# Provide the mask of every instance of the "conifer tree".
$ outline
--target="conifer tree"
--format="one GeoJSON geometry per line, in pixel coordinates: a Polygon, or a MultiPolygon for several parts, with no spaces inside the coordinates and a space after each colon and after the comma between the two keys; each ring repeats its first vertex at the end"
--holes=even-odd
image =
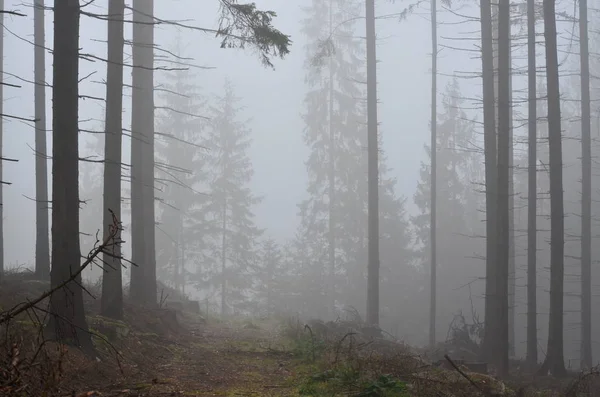
{"type": "MultiPolygon", "coordinates": [[[[300,263],[302,285],[310,285],[310,290],[298,292],[305,298],[304,306],[312,309],[316,316],[334,316],[333,309],[336,301],[364,311],[366,299],[365,290],[367,254],[367,142],[365,88],[360,82],[366,80],[365,44],[354,31],[360,26],[354,17],[362,12],[364,4],[355,0],[315,0],[305,9],[306,15],[302,31],[308,37],[306,69],[305,126],[304,139],[311,152],[306,164],[308,175],[307,198],[299,204],[301,223],[297,237],[303,253],[300,263]],[[327,301],[327,308],[310,302],[327,301]]],[[[385,159],[380,150],[379,175],[381,237],[381,267],[401,267],[408,262],[405,252],[410,241],[402,201],[395,196],[395,181],[389,178],[385,159]],[[393,242],[387,245],[388,252],[383,252],[386,241],[393,242]]]]}
{"type": "Polygon", "coordinates": [[[206,168],[208,176],[207,193],[202,203],[193,207],[189,214],[193,224],[193,238],[201,240],[203,245],[197,273],[199,287],[218,290],[221,300],[221,314],[227,314],[229,307],[243,300],[251,287],[249,275],[250,267],[255,261],[255,242],[262,232],[254,223],[253,206],[260,202],[260,198],[254,195],[248,186],[253,174],[252,164],[247,152],[251,144],[250,130],[245,127],[246,121],[239,121],[240,108],[231,83],[226,81],[223,96],[216,98],[209,112],[210,121],[207,130],[205,145],[208,149],[206,160],[206,168]]]}
{"type": "MultiPolygon", "coordinates": [[[[482,265],[478,262],[474,262],[467,257],[483,249],[479,241],[469,236],[483,235],[482,223],[473,208],[481,207],[483,196],[476,193],[474,183],[484,181],[480,165],[482,160],[473,149],[472,145],[475,140],[474,124],[462,109],[462,102],[458,82],[455,78],[447,87],[442,106],[442,112],[438,117],[437,142],[438,149],[437,164],[438,185],[437,190],[438,207],[445,209],[438,214],[437,225],[438,234],[437,249],[439,254],[438,273],[439,278],[445,280],[438,288],[440,323],[449,323],[456,307],[449,307],[446,302],[452,301],[452,305],[456,305],[456,300],[449,299],[451,295],[465,292],[454,290],[470,280],[457,279],[456,274],[478,274],[471,272],[459,272],[458,269],[468,266],[476,272],[482,265]]],[[[419,213],[411,219],[416,233],[416,241],[419,248],[415,255],[421,264],[426,265],[429,260],[429,219],[430,179],[431,173],[430,162],[427,160],[421,163],[420,178],[413,200],[419,209],[419,213]]],[[[428,144],[424,147],[429,158],[430,148],[428,144]]]]}
{"type": "MultiPolygon", "coordinates": [[[[162,192],[158,194],[160,203],[157,230],[157,264],[158,278],[171,283],[174,288],[183,291],[188,277],[186,265],[189,257],[188,248],[193,242],[189,237],[188,230],[190,226],[190,211],[195,203],[200,203],[203,195],[202,188],[206,179],[205,163],[206,151],[203,145],[203,131],[206,126],[206,121],[203,115],[205,104],[200,93],[200,89],[194,81],[195,75],[190,69],[183,70],[179,69],[165,75],[158,97],[159,103],[157,114],[157,145],[155,181],[162,192]]],[[[179,39],[174,52],[182,57],[179,39]]]]}

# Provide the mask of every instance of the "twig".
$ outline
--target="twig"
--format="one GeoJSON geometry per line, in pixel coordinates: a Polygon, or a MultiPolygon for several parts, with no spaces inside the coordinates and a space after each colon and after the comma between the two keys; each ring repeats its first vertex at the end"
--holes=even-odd
{"type": "Polygon", "coordinates": [[[118,220],[112,211],[111,212],[113,219],[113,224],[109,231],[109,235],[104,239],[103,243],[94,249],[88,256],[85,262],[80,266],[78,270],[71,275],[68,279],[51,289],[34,300],[29,302],[23,306],[19,307],[20,304],[11,309],[6,312],[4,312],[0,318],[0,324],[2,324],[22,313],[36,306],[40,302],[52,295],[55,292],[63,288],[72,281],[76,279],[82,272],[104,249],[110,245],[110,243],[116,236],[120,227],[118,220]]]}
{"type": "Polygon", "coordinates": [[[484,393],[482,389],[466,374],[453,362],[447,354],[445,354],[444,357],[452,366],[456,371],[457,371],[467,380],[478,390],[482,393],[484,393]]]}
{"type": "Polygon", "coordinates": [[[311,327],[307,324],[305,324],[304,328],[305,330],[308,329],[310,333],[311,337],[312,349],[312,361],[315,362],[315,351],[314,336],[311,327]]]}

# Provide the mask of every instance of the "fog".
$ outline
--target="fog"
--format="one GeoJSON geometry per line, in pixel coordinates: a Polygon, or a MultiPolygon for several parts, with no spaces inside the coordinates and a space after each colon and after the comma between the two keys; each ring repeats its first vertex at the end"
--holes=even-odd
{"type": "MultiPolygon", "coordinates": [[[[207,104],[198,116],[210,117],[208,106],[216,106],[215,96],[224,96],[225,82],[229,81],[242,109],[235,119],[248,131],[251,142],[247,152],[254,173],[246,187],[261,201],[251,206],[256,226],[264,232],[256,238],[256,251],[270,238],[283,247],[297,240],[303,221],[298,206],[309,197],[307,163],[311,150],[304,140],[306,124],[309,63],[314,44],[302,30],[311,0],[256,0],[257,8],[277,11],[273,24],[292,39],[290,54],[283,59],[273,59],[274,69],[264,66],[253,50],[221,49],[219,37],[168,23],[155,25],[156,46],[190,59],[193,82],[200,89],[199,99],[207,104]]],[[[422,176],[429,174],[429,157],[431,98],[431,29],[428,3],[377,0],[377,84],[380,149],[388,169],[383,179],[396,181],[390,195],[399,207],[382,239],[381,327],[414,346],[427,344],[429,293],[427,243],[419,239],[428,232],[414,225],[429,219],[414,197],[429,194],[422,176]],[[404,222],[407,246],[395,242],[400,222],[404,222]]],[[[469,322],[474,312],[482,321],[485,271],[485,224],[483,178],[480,39],[477,3],[471,2],[440,5],[438,19],[439,52],[438,65],[438,131],[453,130],[439,151],[440,161],[460,169],[461,196],[455,204],[441,198],[438,205],[438,287],[437,340],[444,340],[455,314],[462,312],[469,322]],[[450,118],[457,123],[444,128],[450,118]]],[[[574,137],[579,135],[578,84],[578,45],[572,35],[575,23],[566,18],[558,22],[561,69],[561,93],[566,104],[563,117],[566,227],[565,361],[579,366],[578,239],[580,210],[580,143],[574,137]]],[[[34,267],[35,257],[35,209],[34,128],[31,122],[5,118],[3,155],[19,161],[5,163],[3,180],[12,183],[4,187],[5,267],[34,267]]],[[[525,356],[527,175],[526,171],[527,97],[525,24],[513,23],[513,92],[515,224],[515,356],[525,356]]],[[[328,303],[306,291],[306,298],[279,296],[275,310],[331,319],[344,313],[343,307],[355,307],[364,317],[366,255],[354,235],[340,233],[337,237],[336,278],[322,283],[335,282],[337,313],[327,312],[328,303]]],[[[22,11],[27,17],[6,16],[4,62],[7,81],[22,88],[5,88],[4,113],[33,120],[33,12],[30,5],[17,0],[7,0],[4,8],[22,11]]],[[[157,265],[160,282],[181,288],[194,299],[208,299],[218,312],[220,300],[214,286],[202,289],[192,276],[200,264],[191,247],[183,263],[191,277],[181,285],[175,285],[161,253],[172,247],[161,228],[161,215],[174,210],[160,201],[163,196],[175,201],[184,189],[157,185],[157,265]]],[[[102,226],[102,163],[84,162],[80,166],[81,227],[83,255],[91,249],[102,226]]],[[[106,62],[80,59],[81,98],[79,117],[81,130],[103,131],[104,107],[105,88],[106,62]]],[[[155,0],[155,15],[162,20],[211,29],[218,28],[218,1],[178,0],[155,0]]],[[[540,344],[545,346],[548,324],[549,247],[548,198],[540,187],[538,254],[538,323],[540,344]]],[[[82,15],[80,31],[80,52],[106,57],[106,22],[82,15]]],[[[80,158],[102,160],[104,135],[81,131],[80,158]]],[[[129,180],[123,179],[124,257],[130,257],[129,180]]],[[[351,24],[353,40],[364,47],[364,5],[351,24]]],[[[158,109],[155,122],[157,133],[169,121],[184,115],[158,109]]],[[[597,358],[600,326],[597,291],[594,297],[594,351],[597,358]]],[[[131,89],[125,87],[123,127],[131,128],[131,89]]],[[[284,278],[288,289],[312,289],[310,278],[284,278]]],[[[163,87],[176,72],[157,69],[154,75],[155,87],[163,87]]],[[[156,66],[175,67],[173,56],[156,50],[156,66]]],[[[96,0],[84,8],[90,13],[106,14],[107,0],[96,0]]],[[[543,43],[538,44],[538,81],[545,80],[543,43]]],[[[46,12],[46,46],[52,48],[53,14],[46,12]]],[[[299,248],[280,262],[292,266],[305,257],[299,248]]],[[[130,164],[131,138],[123,137],[123,163],[130,164]]],[[[84,271],[84,278],[96,282],[103,271],[96,266],[84,271]]],[[[572,16],[573,3],[559,2],[556,10],[572,16]]],[[[439,174],[442,196],[454,182],[443,178],[447,174],[439,174]]],[[[354,83],[364,106],[366,91],[364,81],[354,83]]],[[[590,47],[600,51],[598,32],[590,35],[590,47]]],[[[51,89],[47,90],[48,129],[51,125],[51,89]]],[[[52,53],[46,55],[48,82],[52,77],[52,53]]],[[[539,151],[542,162],[547,161],[547,143],[540,143],[539,151]]],[[[183,152],[170,155],[173,166],[184,160],[183,152]]],[[[155,93],[156,107],[169,106],[165,98],[155,93]]],[[[313,253],[328,246],[311,247],[314,262],[327,256],[313,253]]],[[[594,280],[598,280],[596,269],[599,250],[593,249],[594,280]]],[[[600,73],[600,62],[595,54],[591,73],[600,73]]],[[[590,22],[598,29],[598,12],[590,11],[590,22]]],[[[599,85],[596,77],[591,96],[600,99],[599,85]]],[[[600,122],[593,121],[593,138],[600,136],[600,122]]],[[[125,67],[125,84],[131,84],[131,67],[125,67]]],[[[125,64],[130,63],[131,46],[125,45],[125,64]]],[[[201,237],[184,232],[186,244],[201,237]]],[[[592,102],[592,115],[598,120],[598,102],[592,102]]],[[[125,39],[131,38],[131,24],[126,24],[125,39]]],[[[364,54],[359,54],[359,69],[364,70],[364,54]]],[[[540,134],[544,134],[545,119],[539,119],[540,134]]],[[[252,312],[251,308],[240,304],[239,312],[252,312]]],[[[539,117],[546,118],[545,108],[540,104],[539,117]]],[[[210,156],[209,150],[197,149],[201,156],[210,156]]],[[[157,159],[160,155],[161,139],[157,138],[157,159]]],[[[589,3],[592,9],[600,7],[598,0],[589,3]]],[[[366,125],[356,122],[360,130],[366,133],[366,125]]],[[[203,117],[192,117],[199,123],[207,123],[203,117]]],[[[201,192],[206,186],[200,183],[195,188],[201,192]]],[[[591,205],[597,215],[598,200],[591,205]]],[[[600,231],[596,218],[592,230],[600,231]]],[[[600,199],[596,186],[592,195],[600,199]]],[[[246,296],[260,296],[258,290],[246,296]]],[[[538,35],[544,30],[540,21],[538,35]]],[[[598,233],[592,235],[596,246],[598,233]]]]}

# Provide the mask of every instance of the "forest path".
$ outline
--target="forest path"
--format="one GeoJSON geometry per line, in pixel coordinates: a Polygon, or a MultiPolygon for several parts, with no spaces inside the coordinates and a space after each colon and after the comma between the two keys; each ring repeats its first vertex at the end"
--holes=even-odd
{"type": "Polygon", "coordinates": [[[292,353],[290,344],[278,333],[278,323],[256,323],[249,320],[238,320],[227,322],[210,321],[206,324],[190,321],[182,321],[183,332],[168,338],[160,337],[161,341],[153,348],[143,348],[144,353],[137,361],[140,370],[136,376],[126,377],[126,381],[103,392],[104,396],[283,396],[296,395],[293,369],[300,364],[292,353]]]}

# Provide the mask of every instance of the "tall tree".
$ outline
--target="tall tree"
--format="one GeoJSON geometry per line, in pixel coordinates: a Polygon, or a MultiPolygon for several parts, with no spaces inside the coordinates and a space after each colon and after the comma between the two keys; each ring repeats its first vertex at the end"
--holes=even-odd
{"type": "Polygon", "coordinates": [[[238,120],[240,108],[231,83],[227,81],[224,88],[224,94],[215,101],[216,105],[211,108],[210,121],[205,146],[211,149],[207,155],[208,189],[209,194],[203,203],[190,211],[195,224],[194,238],[202,240],[203,247],[202,255],[199,259],[199,287],[220,289],[221,313],[227,315],[229,307],[243,300],[246,292],[250,289],[249,269],[255,259],[255,243],[261,232],[254,224],[253,206],[260,202],[247,185],[251,180],[253,173],[251,161],[246,151],[251,144],[250,130],[244,127],[245,123],[238,120]]]}
{"type": "Polygon", "coordinates": [[[379,266],[379,197],[378,146],[377,100],[376,53],[375,16],[375,7],[374,0],[366,0],[366,25],[367,57],[367,100],[368,154],[368,264],[367,297],[367,323],[373,325],[379,325],[379,266]]]}
{"type": "Polygon", "coordinates": [[[327,308],[330,316],[334,316],[333,309],[335,300],[340,298],[340,273],[354,266],[343,259],[351,256],[347,249],[357,249],[356,240],[350,248],[346,243],[348,236],[356,237],[352,222],[360,218],[362,206],[351,201],[361,202],[365,195],[359,190],[367,186],[362,184],[364,141],[361,136],[366,132],[361,124],[365,116],[364,109],[359,98],[363,92],[355,81],[364,80],[364,63],[359,60],[365,50],[358,40],[348,38],[352,36],[356,25],[351,16],[360,10],[360,3],[354,0],[313,0],[310,6],[305,8],[306,16],[303,22],[303,32],[307,38],[306,83],[309,89],[304,100],[305,110],[303,117],[305,122],[304,141],[310,148],[310,153],[306,166],[308,173],[307,199],[299,206],[304,228],[310,226],[309,238],[314,241],[321,240],[327,249],[323,257],[314,257],[314,261],[329,264],[323,270],[326,283],[320,292],[327,300],[327,308]],[[350,197],[347,192],[356,189],[357,194],[350,197]],[[346,211],[352,205],[356,212],[346,211]],[[358,171],[355,176],[348,168],[358,171]]]}
{"type": "MultiPolygon", "coordinates": [[[[452,318],[445,317],[455,310],[457,288],[465,283],[464,274],[475,277],[479,263],[465,256],[465,252],[475,252],[479,249],[476,239],[465,237],[481,234],[479,227],[481,220],[472,217],[470,209],[478,207],[480,200],[471,185],[484,181],[474,165],[482,163],[478,153],[471,149],[476,138],[475,123],[469,119],[465,111],[458,81],[456,78],[446,86],[440,113],[435,116],[438,123],[436,136],[438,185],[437,183],[437,199],[439,207],[445,209],[437,216],[437,249],[443,253],[443,260],[438,265],[438,275],[444,282],[437,289],[439,311],[438,320],[451,322],[452,318]]],[[[419,262],[425,269],[430,257],[431,247],[430,214],[431,180],[432,176],[430,160],[421,163],[420,178],[413,199],[419,213],[411,218],[418,244],[422,248],[416,252],[419,262]]],[[[430,158],[432,154],[431,145],[425,145],[426,155],[430,158]]]]}
{"type": "Polygon", "coordinates": [[[263,241],[260,254],[260,261],[262,265],[258,270],[258,276],[257,297],[259,301],[263,301],[266,312],[269,316],[275,313],[278,307],[282,308],[278,303],[285,290],[286,285],[285,281],[285,265],[282,250],[275,240],[270,238],[263,241]]]}
{"type": "MultiPolygon", "coordinates": [[[[3,170],[2,159],[0,159],[0,279],[4,273],[4,238],[3,215],[3,182],[2,184],[3,176],[3,170]]],[[[0,34],[0,83],[4,81],[3,71],[4,69],[4,29],[0,34]]],[[[0,158],[3,154],[3,118],[0,117],[0,158]]],[[[3,114],[3,85],[0,84],[0,114],[3,114]]],[[[0,17],[0,26],[4,27],[4,16],[3,13],[0,17]]],[[[4,1],[0,0],[0,10],[4,10],[4,1]]]]}
{"type": "Polygon", "coordinates": [[[78,89],[79,35],[80,5],[78,1],[61,1],[54,4],[54,39],[53,92],[52,215],[52,257],[51,286],[56,287],[70,280],[65,286],[51,295],[49,324],[46,330],[54,337],[87,349],[93,348],[85,317],[80,274],[71,280],[72,276],[78,272],[81,257],[79,239],[79,205],[78,172],[79,168],[78,133],[78,109],[79,93],[78,89]]]}
{"type": "Polygon", "coordinates": [[[537,97],[536,66],[536,38],[535,31],[536,17],[535,0],[527,0],[528,76],[528,201],[527,206],[528,210],[527,219],[527,325],[527,340],[526,359],[531,369],[538,363],[537,352],[538,347],[537,328],[537,275],[536,271],[537,249],[537,97]]]}
{"type": "Polygon", "coordinates": [[[496,330],[494,301],[496,293],[496,229],[497,225],[496,202],[497,165],[496,122],[494,79],[493,42],[491,12],[491,0],[481,0],[480,5],[481,16],[482,64],[483,95],[484,131],[485,175],[486,215],[486,278],[485,301],[485,333],[483,341],[482,354],[486,360],[491,360],[496,330]]]}
{"type": "Polygon", "coordinates": [[[555,0],[544,0],[543,4],[547,83],[548,111],[549,159],[550,182],[551,228],[550,291],[549,333],[548,337],[547,354],[539,373],[545,373],[549,371],[555,376],[562,376],[566,374],[564,362],[563,339],[564,261],[564,219],[562,165],[562,147],[561,116],[558,57],[557,52],[557,40],[555,0]]]}
{"type": "MultiPolygon", "coordinates": [[[[110,0],[108,7],[108,56],[106,92],[105,141],[103,207],[103,231],[105,238],[111,235],[111,227],[113,227],[113,214],[120,222],[121,218],[121,183],[122,135],[123,70],[124,26],[124,16],[125,4],[124,0],[110,0]]],[[[123,313],[122,267],[121,263],[120,230],[115,237],[115,244],[111,246],[111,252],[104,253],[103,261],[106,266],[102,281],[101,314],[109,318],[122,319],[123,313]]]]}
{"type": "Polygon", "coordinates": [[[134,0],[133,5],[133,43],[132,61],[133,65],[132,82],[132,133],[131,156],[131,219],[132,241],[132,261],[135,265],[131,270],[130,296],[133,301],[138,303],[152,306],[156,304],[156,282],[154,181],[154,84],[154,22],[153,16],[154,8],[154,0],[134,0]]]}
{"type": "Polygon", "coordinates": [[[579,0],[580,59],[581,79],[581,123],[582,167],[581,232],[581,348],[581,362],[582,368],[592,368],[591,309],[591,220],[592,216],[591,212],[592,176],[591,145],[590,74],[588,27],[588,9],[587,0],[579,0]]]}
{"type": "Polygon", "coordinates": [[[34,73],[35,87],[34,91],[35,101],[35,144],[36,158],[35,162],[36,184],[36,240],[35,273],[37,279],[48,279],[50,272],[49,222],[48,211],[49,207],[48,196],[48,185],[46,132],[46,100],[45,57],[46,53],[45,40],[45,7],[44,0],[34,0],[34,73]]]}
{"type": "Polygon", "coordinates": [[[436,0],[431,0],[431,15],[432,45],[432,74],[431,97],[431,119],[430,123],[431,131],[431,162],[430,219],[430,309],[429,346],[435,346],[436,320],[436,291],[437,287],[436,272],[437,267],[436,242],[436,209],[437,165],[436,161],[437,153],[437,50],[437,4],[436,0]]]}
{"type": "MultiPolygon", "coordinates": [[[[174,288],[183,291],[188,274],[185,266],[190,256],[187,248],[197,241],[189,237],[190,219],[190,209],[197,203],[201,203],[204,192],[200,191],[206,182],[205,155],[203,136],[205,125],[203,118],[205,103],[200,88],[196,85],[194,73],[188,69],[173,71],[165,74],[158,97],[161,105],[157,107],[157,124],[156,179],[161,191],[159,201],[162,205],[157,228],[157,247],[159,279],[171,282],[174,288]]],[[[172,53],[180,57],[184,56],[179,37],[172,53]]],[[[201,247],[197,243],[196,250],[201,247]]]]}
{"type": "Polygon", "coordinates": [[[510,7],[509,0],[500,0],[499,5],[498,28],[498,124],[497,193],[498,235],[496,256],[497,260],[496,267],[496,296],[498,312],[496,314],[497,318],[497,339],[495,345],[496,349],[494,356],[498,370],[501,375],[508,375],[509,343],[509,258],[510,224],[509,217],[511,213],[509,208],[510,184],[509,179],[511,135],[510,110],[511,105],[510,100],[510,7]]]}

